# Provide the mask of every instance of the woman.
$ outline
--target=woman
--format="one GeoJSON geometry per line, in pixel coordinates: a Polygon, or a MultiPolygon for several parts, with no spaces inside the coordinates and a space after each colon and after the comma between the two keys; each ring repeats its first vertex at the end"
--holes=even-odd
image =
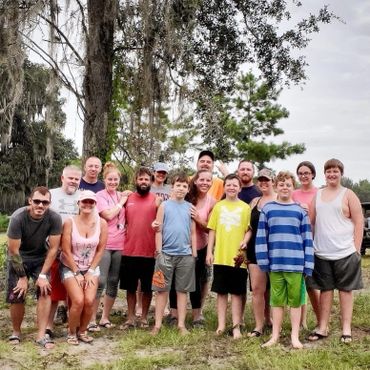
{"type": "MultiPolygon", "coordinates": [[[[205,262],[207,252],[208,236],[207,222],[210,214],[216,202],[214,198],[207,194],[212,184],[212,173],[207,170],[199,170],[191,180],[189,193],[185,199],[193,205],[191,209],[191,215],[196,224],[196,234],[197,258],[195,272],[196,290],[190,294],[190,299],[192,307],[193,327],[204,327],[204,319],[202,315],[202,308],[208,289],[208,269],[205,262]]],[[[170,302],[171,314],[169,321],[173,323],[177,316],[176,292],[172,289],[170,293],[170,302]]]]}
{"type": "Polygon", "coordinates": [[[92,332],[100,331],[100,327],[111,328],[114,326],[110,321],[109,316],[117,295],[122,252],[124,244],[125,224],[125,213],[124,206],[131,191],[126,191],[122,193],[117,191],[120,181],[121,173],[113,162],[108,162],[104,165],[103,174],[105,189],[100,191],[96,194],[97,202],[97,208],[100,216],[107,221],[108,229],[108,237],[103,256],[99,264],[100,270],[100,274],[96,300],[93,315],[87,329],[92,332]],[[106,289],[104,299],[102,316],[98,326],[96,323],[96,316],[101,296],[104,289],[106,289]]]}
{"type": "Polygon", "coordinates": [[[171,191],[171,186],[165,183],[167,179],[168,173],[168,167],[165,163],[159,162],[157,162],[154,166],[153,180],[152,182],[150,191],[160,197],[162,201],[169,199],[171,191]]]}
{"type": "Polygon", "coordinates": [[[268,302],[266,302],[265,297],[267,282],[267,274],[261,271],[257,264],[255,250],[255,245],[258,223],[261,210],[266,203],[276,200],[276,195],[273,186],[273,174],[271,170],[267,169],[262,169],[258,174],[257,181],[257,185],[261,192],[262,196],[255,198],[251,201],[251,236],[247,245],[247,249],[246,253],[252,293],[252,304],[255,321],[255,328],[247,335],[250,337],[257,337],[262,336],[264,325],[271,325],[270,313],[268,307],[268,302]]]}
{"type": "Polygon", "coordinates": [[[87,326],[91,317],[96,294],[99,275],[100,273],[98,265],[103,254],[107,239],[107,226],[106,221],[100,218],[97,214],[95,209],[96,205],[96,195],[91,191],[87,190],[80,193],[78,204],[79,210],[79,214],[65,221],[63,227],[61,263],[62,261],[62,279],[68,295],[70,304],[69,317],[69,326],[67,340],[68,344],[79,345],[79,340],[86,343],[91,343],[94,339],[86,334],[87,326]]]}
{"type": "MultiPolygon", "coordinates": [[[[293,193],[293,200],[299,204],[308,212],[311,205],[312,201],[316,194],[318,190],[314,185],[313,181],[316,175],[316,171],[314,166],[311,162],[307,161],[302,161],[297,167],[296,171],[301,185],[299,189],[295,190],[293,193]]],[[[315,314],[318,326],[319,320],[319,307],[320,291],[315,289],[310,288],[310,277],[306,277],[307,291],[315,314]]],[[[301,320],[301,326],[307,330],[306,315],[307,317],[307,306],[306,302],[302,305],[301,320]]]]}

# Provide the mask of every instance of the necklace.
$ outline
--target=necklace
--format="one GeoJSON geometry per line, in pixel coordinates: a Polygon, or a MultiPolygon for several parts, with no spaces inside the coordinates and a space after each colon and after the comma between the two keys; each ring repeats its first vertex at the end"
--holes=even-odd
{"type": "MultiPolygon", "coordinates": [[[[122,230],[124,229],[124,225],[123,224],[119,222],[119,220],[121,213],[122,209],[121,207],[117,215],[116,216],[116,226],[118,230],[122,230]]],[[[116,201],[115,201],[110,192],[107,191],[107,192],[113,203],[114,207],[119,203],[118,194],[118,193],[119,192],[115,191],[116,198],[116,201]]]]}

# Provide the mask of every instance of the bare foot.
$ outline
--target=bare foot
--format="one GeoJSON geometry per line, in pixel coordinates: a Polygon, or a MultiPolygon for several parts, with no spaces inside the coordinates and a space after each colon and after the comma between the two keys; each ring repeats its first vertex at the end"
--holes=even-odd
{"type": "Polygon", "coordinates": [[[271,338],[270,340],[260,346],[263,348],[267,348],[275,345],[278,344],[278,340],[277,338],[275,339],[276,338],[271,338]]]}
{"type": "Polygon", "coordinates": [[[215,334],[218,336],[220,336],[224,334],[225,330],[225,328],[218,327],[216,330],[215,334]]]}
{"type": "Polygon", "coordinates": [[[240,331],[240,325],[236,325],[233,329],[233,338],[234,340],[242,338],[242,335],[240,331]]]}
{"type": "Polygon", "coordinates": [[[301,349],[303,348],[303,344],[300,342],[298,338],[296,339],[291,338],[293,339],[291,339],[292,347],[295,349],[301,349]]]}
{"type": "Polygon", "coordinates": [[[185,328],[187,327],[178,327],[178,328],[180,335],[184,336],[189,334],[189,331],[185,328]]]}
{"type": "Polygon", "coordinates": [[[150,332],[150,335],[155,336],[159,334],[160,330],[160,329],[161,328],[157,327],[154,326],[150,332]]]}

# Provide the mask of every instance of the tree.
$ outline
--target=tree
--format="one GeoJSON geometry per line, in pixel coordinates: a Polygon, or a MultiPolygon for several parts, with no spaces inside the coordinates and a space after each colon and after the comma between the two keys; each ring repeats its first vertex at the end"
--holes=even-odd
{"type": "Polygon", "coordinates": [[[284,130],[276,126],[280,120],[288,117],[289,113],[286,109],[277,103],[280,91],[255,76],[250,72],[240,76],[232,94],[228,95],[222,94],[214,96],[213,106],[206,110],[201,106],[203,122],[200,130],[205,141],[214,151],[217,157],[227,162],[236,158],[246,158],[255,162],[259,168],[264,167],[266,162],[276,158],[284,159],[290,155],[303,153],[305,149],[304,144],[291,144],[285,141],[279,144],[266,141],[270,138],[284,134],[284,130]]]}
{"type": "Polygon", "coordinates": [[[354,191],[357,196],[359,197],[360,201],[365,202],[370,202],[370,184],[369,180],[365,179],[359,180],[357,183],[350,179],[346,177],[343,177],[341,182],[343,186],[348,188],[354,191]]]}

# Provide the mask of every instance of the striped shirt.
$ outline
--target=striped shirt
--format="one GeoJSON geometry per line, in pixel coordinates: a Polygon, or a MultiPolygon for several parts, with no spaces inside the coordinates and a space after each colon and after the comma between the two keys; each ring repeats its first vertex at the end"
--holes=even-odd
{"type": "Polygon", "coordinates": [[[257,262],[262,271],[267,272],[273,271],[296,272],[301,272],[310,277],[314,266],[313,247],[312,236],[310,222],[307,212],[296,203],[286,203],[270,202],[265,205],[262,210],[260,215],[256,240],[256,254],[257,262]]]}

